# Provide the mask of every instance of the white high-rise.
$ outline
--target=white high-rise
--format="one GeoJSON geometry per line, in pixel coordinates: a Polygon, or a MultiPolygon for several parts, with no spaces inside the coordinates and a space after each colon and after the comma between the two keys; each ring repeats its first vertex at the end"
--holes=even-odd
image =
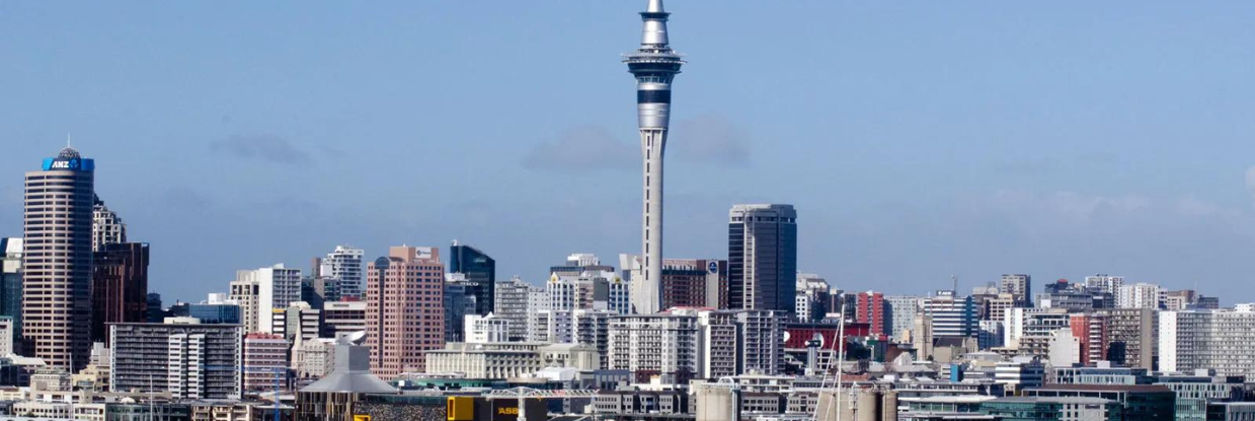
{"type": "Polygon", "coordinates": [[[341,298],[345,297],[362,298],[362,278],[364,250],[341,245],[337,245],[333,251],[327,254],[325,258],[321,260],[317,276],[333,278],[337,280],[338,291],[341,298]]]}
{"type": "Polygon", "coordinates": [[[679,54],[670,49],[666,25],[669,14],[665,11],[661,0],[650,0],[646,11],[641,13],[643,26],[641,46],[635,51],[627,54],[624,60],[637,83],[638,122],[643,158],[642,270],[640,279],[632,279],[634,287],[633,303],[637,313],[650,314],[658,312],[661,306],[660,286],[662,273],[663,245],[663,159],[669,126],[672,81],[684,62],[679,54]]]}
{"type": "Polygon", "coordinates": [[[1090,293],[1099,292],[1111,294],[1114,296],[1118,294],[1121,286],[1124,284],[1124,277],[1120,276],[1113,276],[1105,274],[1097,274],[1085,277],[1085,287],[1090,293]]]}
{"type": "Polygon", "coordinates": [[[1141,308],[1158,309],[1161,291],[1161,289],[1158,285],[1146,283],[1139,283],[1130,285],[1124,285],[1120,287],[1116,295],[1116,304],[1118,308],[1141,308]]]}
{"type": "Polygon", "coordinates": [[[1255,304],[1240,304],[1233,309],[1210,310],[1160,311],[1158,317],[1158,347],[1159,369],[1165,372],[1190,372],[1197,369],[1214,369],[1219,376],[1255,376],[1255,304]]]}
{"type": "MultiPolygon", "coordinates": [[[[260,332],[273,333],[272,316],[274,310],[284,310],[293,303],[301,301],[301,270],[287,268],[282,264],[277,264],[273,266],[251,270],[243,270],[237,271],[236,281],[232,283],[232,299],[237,299],[236,292],[250,289],[255,292],[256,298],[255,315],[256,325],[251,321],[244,323],[246,327],[260,332]]],[[[243,295],[237,298],[252,300],[243,295]]]]}

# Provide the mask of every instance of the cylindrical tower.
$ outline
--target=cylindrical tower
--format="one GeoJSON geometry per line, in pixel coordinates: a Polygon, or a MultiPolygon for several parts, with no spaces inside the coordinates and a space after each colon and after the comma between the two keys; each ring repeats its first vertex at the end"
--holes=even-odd
{"type": "Polygon", "coordinates": [[[663,159],[669,123],[671,83],[684,61],[669,46],[666,23],[669,15],[663,8],[662,0],[650,0],[646,11],[641,13],[643,25],[641,46],[635,51],[626,55],[624,60],[637,82],[638,125],[642,143],[643,165],[643,213],[641,278],[632,280],[635,284],[632,299],[636,313],[646,314],[655,313],[661,310],[660,285],[663,255],[663,159]]]}

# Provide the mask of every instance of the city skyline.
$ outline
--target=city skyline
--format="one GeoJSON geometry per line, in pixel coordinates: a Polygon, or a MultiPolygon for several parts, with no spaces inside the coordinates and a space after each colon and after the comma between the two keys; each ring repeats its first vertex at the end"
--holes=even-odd
{"type": "MultiPolygon", "coordinates": [[[[1143,15],[1112,23],[1117,6],[1035,15],[1012,5],[943,15],[940,23],[921,22],[937,5],[898,11],[915,26],[874,30],[894,13],[873,6],[809,4],[845,12],[832,21],[798,15],[799,5],[779,5],[763,12],[775,31],[736,32],[751,8],[746,2],[713,9],[696,2],[670,2],[678,33],[686,34],[684,52],[702,58],[680,92],[669,171],[668,258],[724,256],[727,207],[740,203],[792,203],[805,215],[799,238],[799,271],[820,273],[838,288],[920,294],[959,276],[962,291],[1009,273],[1031,273],[1041,284],[1099,273],[1216,293],[1231,303],[1255,298],[1242,288],[1255,246],[1255,223],[1245,172],[1255,161],[1243,136],[1253,128],[1244,116],[1255,88],[1236,70],[1251,63],[1250,28],[1235,26],[1244,5],[1212,5],[1173,11],[1197,18],[1179,32],[1195,38],[1184,44],[1157,32],[1169,23],[1143,15]],[[757,49],[787,40],[796,48],[850,58],[792,57],[817,62],[805,69],[752,63],[736,69],[738,48],[757,49]],[[1017,18],[1022,28],[1003,23],[956,27],[988,17],[1017,18]],[[1200,135],[1218,149],[1186,147],[1200,135]],[[765,77],[771,89],[736,82],[765,77]],[[854,43],[900,48],[892,54],[854,43]],[[850,21],[859,14],[872,16],[868,24],[850,21]],[[787,15],[799,25],[777,24],[787,15]],[[925,53],[929,45],[951,53],[925,53]]],[[[126,221],[131,235],[153,245],[150,289],[195,302],[209,292],[221,292],[236,270],[281,263],[307,271],[304,263],[341,243],[364,248],[368,262],[400,242],[444,248],[454,238],[484,251],[500,262],[498,281],[517,273],[533,284],[544,279],[546,263],[575,252],[592,252],[607,260],[639,249],[637,160],[628,105],[632,90],[615,55],[639,35],[638,2],[564,5],[570,19],[544,20],[551,5],[501,5],[505,9],[557,28],[530,28],[533,37],[506,44],[488,35],[448,41],[455,45],[482,47],[500,57],[473,57],[469,66],[383,74],[387,84],[363,81],[381,65],[413,63],[407,54],[460,54],[459,48],[418,46],[402,41],[352,54],[354,42],[381,41],[379,34],[345,27],[349,41],[337,45],[316,37],[331,56],[300,49],[285,57],[301,24],[266,25],[274,10],[239,25],[266,39],[216,38],[207,26],[175,30],[159,22],[118,30],[109,50],[136,62],[109,61],[85,49],[103,42],[60,34],[10,48],[19,57],[61,70],[11,72],[21,104],[0,105],[0,109],[31,124],[0,129],[8,141],[0,166],[9,169],[0,189],[0,233],[20,233],[21,174],[58,148],[66,130],[75,132],[75,147],[101,162],[96,191],[126,221]],[[370,186],[431,171],[459,181],[450,190],[421,179],[394,210],[369,198],[370,186]],[[549,115],[502,113],[499,107],[542,95],[571,96],[573,105],[545,100],[549,115]],[[556,72],[563,86],[523,87],[518,82],[544,80],[533,68],[493,81],[506,61],[556,72]],[[172,54],[172,74],[159,73],[146,48],[169,51],[182,41],[205,54],[172,54]],[[551,46],[563,39],[562,70],[510,46],[551,46]],[[208,69],[237,69],[218,76],[191,68],[233,47],[251,47],[234,63],[210,64],[208,69]],[[477,84],[443,111],[418,104],[428,92],[447,102],[462,86],[477,84]],[[295,95],[316,83],[334,81],[339,71],[354,75],[351,86],[295,95]],[[218,94],[193,85],[158,93],[187,78],[227,91],[218,94]],[[415,101],[382,92],[393,82],[415,101]],[[156,30],[172,31],[168,41],[145,39],[156,30]],[[253,73],[267,88],[247,94],[253,73]],[[500,148],[503,158],[483,157],[486,147],[500,148]],[[454,88],[433,86],[430,80],[448,80],[454,88]],[[416,157],[394,165],[393,155],[416,157]],[[473,126],[476,116],[495,123],[473,126]],[[294,72],[304,62],[317,69],[294,72]]],[[[12,38],[52,23],[55,6],[6,5],[12,24],[0,32],[12,38]]],[[[85,5],[71,13],[99,13],[87,26],[126,22],[126,9],[104,11],[85,5]]],[[[164,5],[150,12],[158,17],[187,13],[194,5],[164,5]]],[[[381,23],[415,40],[427,33],[387,19],[381,23]]],[[[460,5],[420,16],[432,20],[460,16],[460,5]]],[[[358,10],[345,17],[350,23],[379,17],[358,10]]],[[[510,32],[520,27],[492,14],[510,32]]]]}

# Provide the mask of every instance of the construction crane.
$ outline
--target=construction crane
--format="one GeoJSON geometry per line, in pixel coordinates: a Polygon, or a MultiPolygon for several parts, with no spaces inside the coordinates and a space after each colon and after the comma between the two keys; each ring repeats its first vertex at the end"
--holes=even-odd
{"type": "Polygon", "coordinates": [[[488,399],[517,399],[518,411],[517,421],[526,421],[525,398],[593,398],[598,392],[594,390],[575,389],[569,390],[546,390],[519,386],[514,388],[493,390],[484,397],[488,399]]]}

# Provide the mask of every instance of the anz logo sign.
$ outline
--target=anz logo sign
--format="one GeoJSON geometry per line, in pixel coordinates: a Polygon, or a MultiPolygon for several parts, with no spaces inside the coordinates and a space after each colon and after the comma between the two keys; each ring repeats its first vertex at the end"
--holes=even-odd
{"type": "Polygon", "coordinates": [[[85,171],[92,171],[94,166],[92,160],[88,159],[86,160],[79,158],[72,158],[68,159],[47,159],[43,162],[42,169],[46,171],[49,170],[62,170],[85,171]]]}
{"type": "Polygon", "coordinates": [[[81,165],[80,160],[76,158],[75,159],[65,160],[58,160],[53,162],[50,169],[79,169],[81,165]]]}

